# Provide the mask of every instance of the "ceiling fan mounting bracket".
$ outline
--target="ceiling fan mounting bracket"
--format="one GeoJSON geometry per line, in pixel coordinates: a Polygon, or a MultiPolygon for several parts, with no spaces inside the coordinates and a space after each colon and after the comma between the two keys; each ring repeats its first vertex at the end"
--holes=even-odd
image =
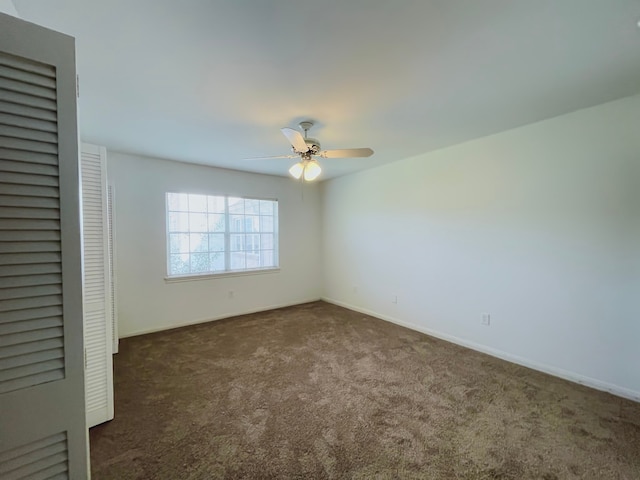
{"type": "Polygon", "coordinates": [[[305,137],[308,130],[313,127],[314,123],[310,121],[303,121],[299,123],[299,127],[305,132],[305,137]]]}

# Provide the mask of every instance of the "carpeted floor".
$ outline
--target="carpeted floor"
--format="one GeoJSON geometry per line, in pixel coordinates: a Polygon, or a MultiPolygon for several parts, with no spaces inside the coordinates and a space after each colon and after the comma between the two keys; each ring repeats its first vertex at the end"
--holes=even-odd
{"type": "Polygon", "coordinates": [[[539,373],[367,316],[321,302],[308,304],[122,340],[115,361],[115,420],[90,430],[92,479],[261,479],[280,478],[395,479],[640,479],[640,404],[539,373]]]}

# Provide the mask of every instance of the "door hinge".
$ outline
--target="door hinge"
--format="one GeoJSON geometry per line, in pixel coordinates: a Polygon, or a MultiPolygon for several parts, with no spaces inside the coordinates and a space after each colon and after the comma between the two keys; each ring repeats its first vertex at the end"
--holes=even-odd
{"type": "Polygon", "coordinates": [[[77,73],[76,78],[76,93],[78,99],[80,95],[79,79],[79,75],[77,73]]]}
{"type": "Polygon", "coordinates": [[[84,365],[86,371],[87,368],[87,350],[85,347],[84,352],[84,365]]]}

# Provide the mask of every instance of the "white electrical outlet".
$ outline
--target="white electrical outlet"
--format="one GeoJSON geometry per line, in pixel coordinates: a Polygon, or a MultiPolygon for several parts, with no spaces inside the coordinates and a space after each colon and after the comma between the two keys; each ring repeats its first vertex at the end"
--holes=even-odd
{"type": "Polygon", "coordinates": [[[228,293],[228,297],[229,299],[233,299],[234,297],[234,292],[233,290],[229,290],[228,293]]]}
{"type": "Polygon", "coordinates": [[[485,326],[490,326],[490,314],[488,313],[482,313],[481,316],[481,324],[485,326]]]}
{"type": "Polygon", "coordinates": [[[392,295],[392,302],[393,304],[397,304],[398,302],[398,296],[396,295],[392,295]]]}
{"type": "Polygon", "coordinates": [[[359,290],[358,291],[358,286],[354,285],[352,288],[352,292],[355,294],[357,294],[359,290]]]}

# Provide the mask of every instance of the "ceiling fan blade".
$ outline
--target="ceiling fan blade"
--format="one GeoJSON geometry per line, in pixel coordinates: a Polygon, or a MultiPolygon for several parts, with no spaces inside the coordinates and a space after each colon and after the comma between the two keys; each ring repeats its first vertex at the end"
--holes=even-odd
{"type": "Polygon", "coordinates": [[[300,132],[299,131],[286,127],[281,129],[282,132],[289,141],[293,147],[296,152],[305,153],[307,152],[309,148],[300,132]]]}
{"type": "Polygon", "coordinates": [[[299,155],[277,155],[275,156],[270,156],[254,157],[244,158],[241,160],[264,160],[268,159],[287,158],[285,159],[299,158],[299,155]]]}
{"type": "Polygon", "coordinates": [[[374,153],[372,149],[368,148],[356,148],[354,149],[348,149],[326,150],[319,152],[318,155],[322,158],[348,158],[369,157],[374,153]]]}

